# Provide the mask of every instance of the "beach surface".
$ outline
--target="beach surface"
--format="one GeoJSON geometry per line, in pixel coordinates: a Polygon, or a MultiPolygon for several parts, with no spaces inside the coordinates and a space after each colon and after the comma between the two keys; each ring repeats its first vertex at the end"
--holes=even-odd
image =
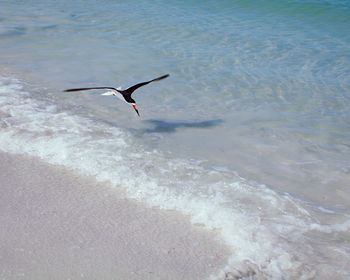
{"type": "Polygon", "coordinates": [[[350,1],[338,0],[268,1],[153,1],[38,0],[26,1],[0,1],[0,153],[4,152],[0,160],[0,279],[80,279],[205,279],[215,274],[219,280],[252,279],[350,279],[350,1]],[[169,73],[169,78],[140,88],[133,95],[141,115],[113,96],[101,96],[105,90],[63,92],[69,88],[104,87],[125,88],[169,73]]]}
{"type": "Polygon", "coordinates": [[[190,219],[176,212],[148,208],[141,203],[126,199],[121,191],[106,184],[97,183],[92,177],[79,177],[61,166],[51,165],[33,157],[0,153],[0,225],[0,279],[185,279],[205,279],[218,272],[225,264],[228,253],[227,248],[218,242],[215,233],[190,224],[190,219]]]}

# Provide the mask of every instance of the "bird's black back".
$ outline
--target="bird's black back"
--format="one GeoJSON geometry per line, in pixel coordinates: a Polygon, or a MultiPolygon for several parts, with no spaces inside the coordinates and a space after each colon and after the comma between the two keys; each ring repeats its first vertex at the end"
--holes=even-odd
{"type": "Polygon", "coordinates": [[[125,90],[120,90],[119,92],[123,95],[125,100],[130,103],[135,103],[131,97],[132,93],[137,89],[152,82],[161,80],[166,78],[170,75],[168,74],[162,76],[151,80],[146,82],[142,82],[134,85],[130,87],[125,90]]]}
{"type": "Polygon", "coordinates": [[[134,85],[130,87],[125,90],[120,90],[113,87],[93,87],[83,88],[79,88],[67,89],[63,91],[66,92],[82,91],[86,90],[103,89],[108,89],[116,91],[120,93],[124,98],[126,102],[131,103],[136,103],[134,99],[131,96],[134,91],[140,87],[141,87],[155,81],[158,81],[166,78],[170,75],[168,74],[156,78],[149,81],[139,83],[134,85]]]}

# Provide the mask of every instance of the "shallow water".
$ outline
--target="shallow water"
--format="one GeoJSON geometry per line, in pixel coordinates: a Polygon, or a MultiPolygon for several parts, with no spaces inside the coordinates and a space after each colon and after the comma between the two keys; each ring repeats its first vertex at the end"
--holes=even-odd
{"type": "Polygon", "coordinates": [[[255,270],[274,278],[289,278],[315,276],[346,278],[350,273],[345,267],[349,263],[350,151],[350,33],[350,7],[347,1],[249,1],[165,2],[127,1],[62,1],[58,3],[37,1],[0,1],[0,57],[2,73],[0,93],[1,150],[36,155],[50,162],[62,164],[82,174],[96,175],[99,180],[107,180],[127,190],[130,196],[162,208],[175,209],[191,214],[193,222],[220,230],[223,239],[234,249],[229,267],[246,260],[258,266],[255,270]],[[128,106],[110,97],[100,97],[98,93],[61,93],[64,88],[87,86],[126,86],[170,72],[170,78],[138,90],[134,95],[140,109],[141,119],[128,106]]]}

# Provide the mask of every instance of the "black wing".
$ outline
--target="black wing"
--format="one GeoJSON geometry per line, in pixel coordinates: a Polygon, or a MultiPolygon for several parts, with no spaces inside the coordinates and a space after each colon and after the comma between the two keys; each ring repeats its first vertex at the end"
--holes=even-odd
{"type": "Polygon", "coordinates": [[[78,88],[68,89],[64,90],[64,92],[68,92],[81,91],[87,90],[100,89],[109,89],[113,90],[118,91],[116,88],[110,87],[93,87],[89,88],[78,88]]]}
{"type": "Polygon", "coordinates": [[[158,81],[166,78],[170,75],[169,74],[165,74],[167,75],[164,75],[160,77],[156,78],[146,82],[139,83],[130,87],[127,89],[122,91],[123,96],[124,94],[127,95],[131,96],[131,95],[134,91],[140,87],[141,87],[155,81],[158,81]]]}

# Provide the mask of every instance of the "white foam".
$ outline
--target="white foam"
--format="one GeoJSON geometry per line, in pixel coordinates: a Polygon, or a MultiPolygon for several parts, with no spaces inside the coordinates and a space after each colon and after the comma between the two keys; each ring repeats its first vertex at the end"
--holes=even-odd
{"type": "MultiPolygon", "coordinates": [[[[349,229],[349,221],[333,226],[327,226],[317,223],[301,205],[288,195],[280,195],[265,186],[251,183],[227,170],[209,170],[203,167],[181,159],[171,158],[157,151],[149,151],[134,142],[131,135],[119,128],[106,125],[87,118],[79,117],[71,113],[58,110],[54,104],[32,99],[29,93],[23,90],[19,82],[12,79],[0,78],[0,150],[7,152],[33,155],[41,158],[50,163],[63,165],[83,175],[93,175],[100,181],[109,181],[116,187],[124,188],[130,197],[164,209],[174,209],[190,215],[193,223],[203,224],[209,229],[215,229],[220,233],[220,237],[232,248],[232,255],[226,267],[212,278],[222,278],[224,274],[230,271],[232,277],[251,276],[258,278],[268,277],[272,279],[309,277],[318,268],[317,259],[312,259],[319,248],[309,245],[305,233],[316,231],[329,235],[334,231],[345,231],[349,229]],[[307,243],[307,249],[302,247],[307,243]]],[[[335,245],[329,244],[322,249],[327,250],[335,245]]]]}

